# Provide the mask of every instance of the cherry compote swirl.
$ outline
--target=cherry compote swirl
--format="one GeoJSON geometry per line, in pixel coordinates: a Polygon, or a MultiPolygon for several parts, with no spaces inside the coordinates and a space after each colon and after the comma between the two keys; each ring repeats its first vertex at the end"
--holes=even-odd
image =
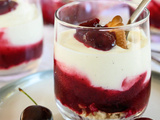
{"type": "Polygon", "coordinates": [[[18,4],[17,3],[17,2],[9,0],[1,0],[0,3],[0,15],[5,14],[12,11],[13,10],[15,10],[18,4]]]}
{"type": "Polygon", "coordinates": [[[74,36],[78,41],[82,42],[85,46],[94,48],[100,50],[107,51],[114,47],[116,42],[116,37],[114,32],[108,31],[99,31],[101,30],[96,28],[100,28],[104,27],[100,25],[99,22],[100,20],[97,18],[91,20],[80,24],[79,26],[92,27],[94,27],[91,29],[86,29],[88,28],[84,29],[83,28],[81,29],[77,29],[77,30],[74,36]],[[96,29],[94,29],[95,26],[96,29]]]}

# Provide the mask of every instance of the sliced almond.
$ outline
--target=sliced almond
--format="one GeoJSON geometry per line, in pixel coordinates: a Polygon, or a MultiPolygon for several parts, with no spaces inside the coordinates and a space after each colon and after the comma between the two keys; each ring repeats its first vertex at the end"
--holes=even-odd
{"type": "MultiPolygon", "coordinates": [[[[116,36],[116,44],[121,47],[125,49],[127,48],[127,44],[126,39],[125,31],[121,29],[114,29],[116,30],[111,30],[115,32],[116,36]]],[[[105,25],[109,27],[123,26],[124,24],[123,25],[121,16],[118,15],[116,16],[111,20],[113,21],[111,21],[107,24],[105,25]]]]}
{"type": "Polygon", "coordinates": [[[124,30],[116,29],[115,31],[114,29],[116,36],[116,44],[121,47],[125,49],[127,48],[127,45],[125,31],[124,30]]]}
{"type": "Polygon", "coordinates": [[[106,25],[106,26],[111,27],[119,26],[117,25],[120,23],[124,24],[122,23],[122,19],[121,16],[118,15],[116,16],[111,20],[113,21],[111,21],[107,24],[106,25]]]}

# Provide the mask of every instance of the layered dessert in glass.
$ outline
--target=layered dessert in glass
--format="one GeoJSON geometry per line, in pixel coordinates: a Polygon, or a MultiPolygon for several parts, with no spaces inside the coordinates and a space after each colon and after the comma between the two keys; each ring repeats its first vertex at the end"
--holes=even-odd
{"type": "Polygon", "coordinates": [[[2,80],[10,76],[17,76],[28,73],[35,70],[36,69],[39,62],[39,60],[42,54],[43,42],[43,25],[42,16],[38,4],[32,2],[28,0],[29,1],[23,0],[3,0],[5,1],[0,1],[0,74],[1,80],[2,80]]]}
{"type": "Polygon", "coordinates": [[[149,26],[149,13],[147,9],[145,9],[136,22],[130,25],[126,25],[127,22],[130,16],[131,10],[135,9],[137,5],[126,1],[111,1],[107,0],[103,1],[87,1],[75,2],[62,6],[56,13],[54,51],[54,86],[57,105],[64,119],[73,120],[97,120],[120,119],[134,119],[141,115],[145,110],[149,100],[150,92],[151,72],[151,68],[150,64],[151,60],[149,26]]]}
{"type": "Polygon", "coordinates": [[[158,72],[160,71],[159,66],[160,68],[159,64],[160,60],[160,21],[159,23],[160,19],[160,1],[158,0],[153,0],[149,3],[148,8],[150,12],[150,20],[151,36],[151,45],[152,55],[151,53],[152,57],[152,70],[158,72]]]}

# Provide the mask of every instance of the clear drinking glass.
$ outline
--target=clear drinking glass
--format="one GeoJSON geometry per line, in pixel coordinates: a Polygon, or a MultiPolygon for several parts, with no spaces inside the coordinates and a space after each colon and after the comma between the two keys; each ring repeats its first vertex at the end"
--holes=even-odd
{"type": "Polygon", "coordinates": [[[12,1],[8,0],[3,0],[5,1],[0,1],[0,81],[4,80],[4,81],[16,79],[29,74],[30,73],[34,72],[37,68],[42,54],[43,44],[43,24],[41,10],[40,4],[38,0],[16,0],[12,1]]]}
{"type": "Polygon", "coordinates": [[[55,15],[55,27],[54,50],[54,86],[56,99],[56,103],[64,119],[71,120],[98,120],[121,119],[131,119],[139,117],[145,110],[149,100],[151,80],[151,64],[150,66],[151,58],[150,43],[149,20],[149,13],[147,9],[144,10],[135,23],[128,25],[126,25],[129,18],[132,13],[137,6],[138,5],[130,1],[108,0],[97,0],[87,1],[73,2],[65,5],[59,9],[57,11],[55,15]],[[122,25],[121,17],[124,20],[122,25]]]}

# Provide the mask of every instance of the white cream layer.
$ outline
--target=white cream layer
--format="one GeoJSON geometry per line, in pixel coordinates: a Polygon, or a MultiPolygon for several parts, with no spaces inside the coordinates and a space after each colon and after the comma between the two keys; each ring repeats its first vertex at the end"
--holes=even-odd
{"type": "Polygon", "coordinates": [[[1,15],[0,16],[0,28],[4,28],[5,29],[0,29],[0,31],[2,31],[5,33],[4,38],[5,39],[9,40],[10,43],[16,45],[23,45],[35,43],[42,39],[43,31],[43,24],[42,17],[41,13],[35,5],[24,1],[25,0],[13,0],[15,1],[19,4],[18,5],[16,9],[8,13],[1,15]]]}
{"type": "Polygon", "coordinates": [[[75,31],[73,30],[68,30],[70,31],[63,32],[59,34],[57,42],[55,42],[55,59],[60,62],[58,62],[62,70],[68,73],[72,74],[73,70],[77,70],[78,74],[80,74],[88,77],[91,82],[93,86],[100,87],[108,89],[111,89],[122,90],[121,86],[123,81],[126,77],[130,77],[138,75],[148,71],[146,80],[149,80],[150,76],[150,60],[151,62],[150,53],[150,44],[143,31],[139,30],[134,31],[130,32],[128,39],[128,45],[129,49],[122,49],[121,47],[117,46],[116,46],[112,49],[108,51],[104,51],[98,50],[92,48],[88,48],[82,43],[76,40],[75,41],[74,35],[75,31]],[[133,42],[129,42],[130,41],[135,41],[133,42]],[[139,44],[142,43],[141,45],[139,44]],[[67,69],[70,68],[72,69],[67,69]]]}

